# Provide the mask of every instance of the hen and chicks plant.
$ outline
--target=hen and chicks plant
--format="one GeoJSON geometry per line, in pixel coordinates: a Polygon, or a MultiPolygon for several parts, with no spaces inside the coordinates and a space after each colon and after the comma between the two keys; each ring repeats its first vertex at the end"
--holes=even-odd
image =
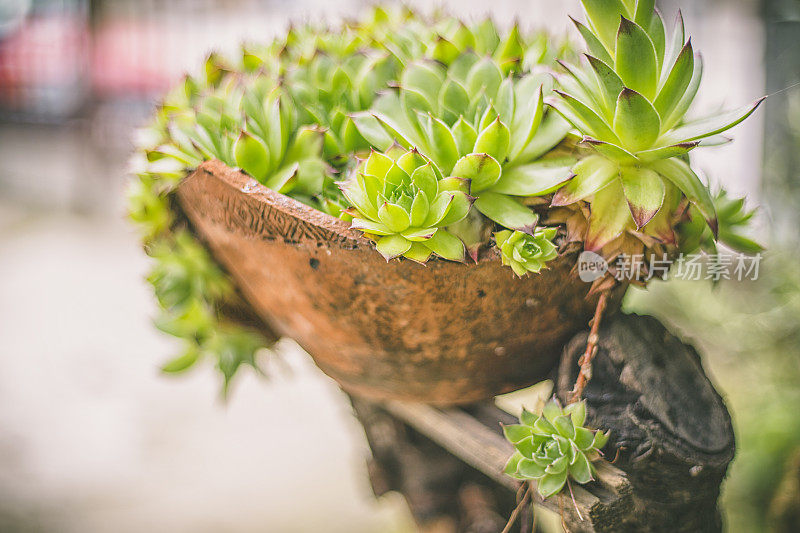
{"type": "MultiPolygon", "coordinates": [[[[199,73],[186,77],[162,102],[151,125],[142,132],[134,170],[139,179],[130,188],[130,217],[140,225],[149,252],[164,263],[163,248],[179,256],[188,252],[178,239],[190,238],[185,225],[170,208],[170,196],[183,178],[201,163],[212,158],[241,169],[263,185],[346,221],[370,238],[386,260],[499,261],[519,277],[534,275],[560,254],[576,249],[568,243],[600,252],[609,260],[619,253],[713,248],[717,237],[737,250],[754,251],[758,247],[740,233],[750,217],[741,202],[711,194],[690,164],[689,153],[698,147],[726,142],[720,134],[744,120],[759,103],[699,120],[685,119],[700,83],[702,64],[686,37],[680,17],[670,40],[652,0],[582,0],[587,23],[575,23],[589,51],[580,58],[569,44],[515,25],[503,30],[490,20],[466,22],[439,14],[425,18],[411,11],[375,8],[369,17],[334,28],[311,25],[292,26],[284,37],[264,45],[247,44],[234,61],[212,53],[199,73]]],[[[205,305],[211,328],[224,322],[220,309],[233,292],[231,287],[217,293],[190,297],[205,305]]],[[[163,294],[164,277],[154,275],[150,282],[163,294]]],[[[241,361],[254,360],[249,350],[234,349],[241,361]]],[[[217,352],[231,353],[224,345],[217,352]]]]}

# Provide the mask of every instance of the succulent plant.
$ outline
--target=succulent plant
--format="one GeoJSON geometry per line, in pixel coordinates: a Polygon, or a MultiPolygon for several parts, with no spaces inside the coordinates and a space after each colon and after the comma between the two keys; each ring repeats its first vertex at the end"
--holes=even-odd
{"type": "Polygon", "coordinates": [[[515,274],[521,278],[529,273],[538,273],[544,268],[547,262],[555,259],[558,255],[558,249],[552,241],[557,232],[557,228],[544,228],[535,231],[533,236],[519,231],[512,232],[507,230],[495,233],[496,244],[501,253],[501,259],[503,264],[512,268],[515,274]]]}
{"type": "MultiPolygon", "coordinates": [[[[718,241],[737,252],[752,255],[762,252],[764,248],[759,244],[741,233],[749,224],[756,211],[745,209],[745,198],[731,198],[722,190],[713,195],[713,201],[719,222],[718,241]]],[[[686,254],[701,250],[711,254],[717,254],[717,243],[704,221],[702,216],[694,206],[689,206],[686,218],[677,226],[681,251],[686,254]]]]}
{"type": "Polygon", "coordinates": [[[353,206],[349,213],[353,218],[351,227],[361,230],[375,240],[377,250],[388,260],[402,256],[424,264],[434,252],[445,260],[464,261],[465,247],[461,240],[447,231],[446,227],[465,218],[473,200],[467,193],[468,184],[463,178],[443,177],[440,170],[429,160],[415,150],[396,149],[383,153],[374,151],[359,164],[349,179],[341,184],[342,193],[353,206]]]}
{"type": "Polygon", "coordinates": [[[597,251],[632,225],[638,231],[648,225],[661,210],[668,192],[676,190],[687,198],[703,216],[716,236],[718,219],[706,187],[687,163],[687,154],[699,146],[727,142],[719,135],[749,117],[763,99],[738,109],[687,122],[684,117],[696,94],[702,75],[702,61],[693,51],[691,40],[686,41],[682,19],[679,15],[671,41],[667,43],[663,22],[652,0],[581,0],[589,26],[574,22],[589,48],[585,63],[579,66],[562,63],[567,74],[558,78],[561,89],[548,102],[584,136],[583,142],[591,146],[597,153],[578,162],[573,169],[575,176],[553,199],[553,206],[568,205],[591,197],[592,211],[585,248],[597,251]]]}
{"type": "Polygon", "coordinates": [[[513,444],[516,451],[506,465],[505,473],[513,478],[525,481],[536,480],[538,493],[545,499],[560,492],[569,478],[580,484],[585,484],[592,480],[595,472],[592,462],[601,456],[600,450],[606,445],[609,435],[598,430],[594,431],[584,427],[586,412],[585,402],[574,403],[562,408],[554,397],[545,405],[541,417],[531,413],[524,409],[520,418],[520,424],[504,426],[503,430],[506,438],[513,444]]]}
{"type": "Polygon", "coordinates": [[[396,142],[409,149],[415,148],[435,163],[444,173],[470,180],[470,194],[477,198],[475,208],[491,220],[509,229],[532,232],[539,218],[517,198],[551,193],[571,177],[570,166],[575,160],[567,157],[554,158],[544,162],[538,160],[562,141],[569,127],[560,117],[545,110],[542,93],[549,90],[549,78],[543,73],[504,78],[502,68],[493,59],[468,52],[460,56],[447,68],[434,61],[418,61],[410,64],[402,71],[398,91],[385,93],[376,100],[370,112],[354,115],[356,126],[370,143],[384,149],[396,142]]]}

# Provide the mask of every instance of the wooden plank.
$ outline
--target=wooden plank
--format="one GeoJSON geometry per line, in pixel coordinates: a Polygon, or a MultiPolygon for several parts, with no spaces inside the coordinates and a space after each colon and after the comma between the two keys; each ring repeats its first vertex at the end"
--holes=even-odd
{"type": "MultiPolygon", "coordinates": [[[[519,482],[503,474],[504,466],[514,450],[512,446],[499,432],[488,427],[462,410],[456,409],[438,409],[427,405],[398,402],[389,402],[383,405],[389,413],[423,434],[463,461],[510,490],[515,491],[521,486],[519,482]]],[[[599,479],[585,486],[572,486],[573,501],[567,495],[543,500],[534,492],[535,503],[562,515],[569,526],[570,531],[610,531],[631,512],[631,487],[624,473],[606,461],[596,463],[599,479]]]]}

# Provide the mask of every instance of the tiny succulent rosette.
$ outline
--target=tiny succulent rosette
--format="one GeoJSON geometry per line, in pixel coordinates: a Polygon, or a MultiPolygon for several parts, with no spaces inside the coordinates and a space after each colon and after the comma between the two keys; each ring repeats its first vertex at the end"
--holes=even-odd
{"type": "Polygon", "coordinates": [[[362,231],[375,240],[377,250],[388,260],[402,256],[420,263],[426,263],[433,253],[444,259],[463,262],[465,258],[465,245],[459,238],[447,231],[446,226],[459,222],[467,216],[473,201],[468,194],[468,182],[460,178],[442,176],[441,171],[429,160],[416,151],[397,148],[384,153],[373,151],[368,158],[360,162],[351,177],[340,185],[343,194],[354,207],[346,212],[353,217],[352,227],[362,231]]]}
{"type": "Polygon", "coordinates": [[[533,235],[517,231],[511,231],[507,230],[495,233],[496,244],[501,253],[501,258],[503,265],[509,266],[517,276],[522,277],[532,273],[537,273],[546,267],[546,263],[558,257],[558,249],[552,241],[557,233],[557,228],[542,228],[535,231],[533,235]]]}
{"type": "Polygon", "coordinates": [[[524,409],[520,418],[520,424],[503,426],[504,434],[516,449],[506,466],[505,473],[513,478],[524,481],[536,481],[539,494],[545,499],[560,492],[569,478],[580,484],[584,484],[594,479],[595,470],[592,463],[601,456],[600,450],[606,445],[609,435],[598,430],[591,430],[584,427],[586,412],[585,402],[578,402],[562,408],[555,398],[544,406],[542,415],[538,416],[524,409]]]}
{"type": "Polygon", "coordinates": [[[574,22],[587,44],[586,60],[581,66],[560,62],[567,74],[558,77],[560,88],[548,102],[583,135],[583,142],[593,148],[597,154],[581,159],[573,169],[575,177],[555,195],[552,206],[564,206],[583,200],[591,201],[592,211],[585,247],[589,250],[599,250],[627,229],[645,232],[660,238],[673,236],[668,213],[658,216],[677,194],[682,194],[698,209],[716,237],[717,217],[708,189],[688,164],[688,153],[698,147],[726,143],[729,139],[719,135],[740,123],[756,110],[763,98],[733,111],[721,112],[698,120],[686,121],[685,116],[698,91],[703,71],[701,57],[694,54],[691,39],[687,41],[680,13],[671,39],[667,39],[663,21],[652,0],[582,0],[588,25],[574,22]]]}

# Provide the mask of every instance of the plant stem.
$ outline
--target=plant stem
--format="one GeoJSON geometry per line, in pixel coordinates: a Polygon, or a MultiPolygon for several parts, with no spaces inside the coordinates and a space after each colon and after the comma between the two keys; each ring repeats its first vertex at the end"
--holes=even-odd
{"type": "Polygon", "coordinates": [[[600,325],[610,291],[606,290],[600,294],[595,312],[591,323],[591,327],[587,342],[586,350],[579,360],[580,369],[573,389],[570,393],[570,403],[578,402],[582,397],[585,386],[591,380],[592,374],[592,361],[595,356],[597,351],[598,335],[600,325]]]}
{"type": "Polygon", "coordinates": [[[502,531],[502,533],[508,533],[510,532],[520,513],[527,503],[531,495],[532,486],[531,483],[527,482],[521,488],[525,487],[525,492],[514,510],[511,515],[508,522],[505,527],[502,531]]]}

